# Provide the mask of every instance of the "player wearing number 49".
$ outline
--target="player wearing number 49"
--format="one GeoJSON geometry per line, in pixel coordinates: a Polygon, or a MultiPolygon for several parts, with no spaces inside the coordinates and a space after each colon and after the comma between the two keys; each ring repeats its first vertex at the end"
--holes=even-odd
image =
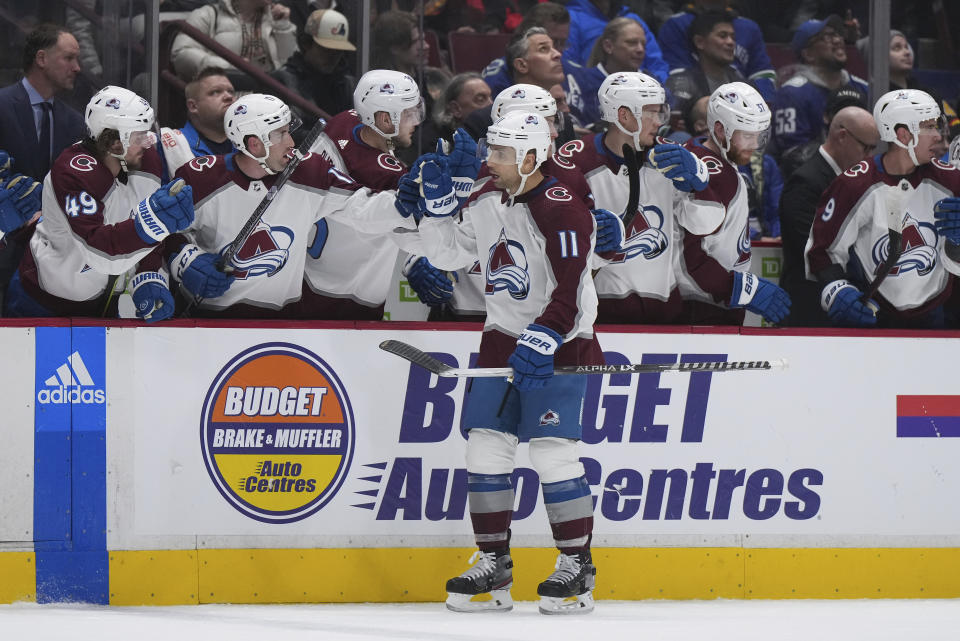
{"type": "Polygon", "coordinates": [[[417,168],[424,181],[425,216],[418,227],[428,259],[440,269],[455,269],[478,261],[483,266],[487,313],[477,366],[511,366],[515,372],[512,383],[503,379],[473,379],[466,394],[463,424],[469,431],[466,456],[471,516],[478,548],[472,568],[447,582],[448,608],[459,611],[511,609],[512,562],[509,545],[514,496],[511,480],[518,441],[529,441],[529,456],[541,482],[548,516],[559,553],[555,572],[540,584],[541,610],[546,613],[591,611],[595,570],[591,560],[592,499],[576,445],[581,435],[580,412],[587,383],[583,376],[553,376],[554,365],[603,364],[603,356],[593,330],[597,301],[589,265],[595,242],[595,221],[588,208],[556,179],[544,176],[539,167],[550,156],[550,127],[543,115],[521,111],[507,114],[492,124],[479,148],[492,178],[465,203],[459,225],[453,219],[456,208],[430,208],[452,190],[452,179],[430,161],[417,168]],[[490,592],[492,600],[477,603],[471,597],[490,592]]]}
{"type": "Polygon", "coordinates": [[[819,202],[806,248],[807,278],[816,279],[822,287],[821,305],[836,325],[906,328],[935,328],[956,326],[957,319],[946,318],[944,304],[952,292],[953,275],[960,273],[960,170],[935,158],[944,126],[940,107],[932,97],[919,90],[905,89],[883,94],[873,109],[881,140],[891,143],[887,152],[856,164],[835,179],[819,202]],[[860,301],[865,289],[889,254],[889,226],[895,223],[901,235],[901,255],[880,284],[873,301],[860,301]],[[905,177],[910,187],[902,191],[897,184],[905,177]]]}
{"type": "Polygon", "coordinates": [[[116,315],[116,309],[106,310],[107,302],[117,299],[108,290],[111,282],[124,289],[124,278],[113,279],[139,264],[144,274],[135,279],[133,295],[140,317],[156,322],[173,314],[173,302],[158,260],[154,268],[146,268],[145,258],[169,235],[187,227],[194,219],[191,189],[171,190],[171,185],[160,186],[161,167],[158,155],[143,153],[155,143],[153,135],[154,111],[144,99],[125,88],[107,86],[91,98],[84,113],[89,137],[63,150],[44,181],[42,217],[7,291],[4,313],[9,316],[91,316],[116,315]]]}
{"type": "Polygon", "coordinates": [[[693,200],[698,209],[698,227],[714,231],[701,232],[688,227],[684,230],[679,282],[690,322],[696,324],[742,324],[746,308],[772,323],[780,322],[789,312],[790,300],[786,292],[770,281],[750,273],[751,253],[747,186],[737,167],[747,163],[757,149],[762,149],[768,139],[771,118],[769,109],[758,92],[745,83],[735,82],[722,85],[711,94],[707,110],[708,136],[690,139],[684,146],[707,165],[710,174],[709,185],[696,193],[693,200]]]}

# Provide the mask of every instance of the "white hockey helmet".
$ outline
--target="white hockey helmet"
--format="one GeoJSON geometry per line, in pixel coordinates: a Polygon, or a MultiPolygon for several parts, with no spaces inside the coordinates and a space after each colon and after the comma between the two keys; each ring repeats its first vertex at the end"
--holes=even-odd
{"type": "Polygon", "coordinates": [[[424,105],[418,86],[410,75],[397,71],[376,69],[367,72],[358,81],[353,96],[354,107],[364,125],[368,126],[385,138],[390,139],[399,134],[401,122],[405,119],[414,119],[416,124],[420,124],[424,117],[424,105]],[[379,112],[387,112],[394,127],[393,133],[385,133],[376,126],[375,115],[379,112]]]}
{"type": "Polygon", "coordinates": [[[271,145],[279,142],[279,137],[270,135],[289,124],[289,131],[295,130],[301,123],[284,102],[275,96],[253,93],[239,98],[229,107],[224,115],[224,129],[230,141],[244,154],[257,161],[264,170],[271,174],[276,173],[265,164],[271,145]],[[265,152],[263,157],[256,157],[248,150],[245,140],[251,135],[256,137],[264,144],[265,152]]]}
{"type": "Polygon", "coordinates": [[[759,92],[748,84],[741,82],[723,84],[715,90],[710,97],[707,110],[707,124],[710,137],[724,152],[725,157],[730,148],[733,135],[737,131],[757,134],[757,148],[762,149],[766,144],[769,134],[771,119],[771,112],[759,92]],[[716,138],[715,125],[718,121],[721,125],[724,133],[723,144],[716,138]]]}
{"type": "Polygon", "coordinates": [[[950,164],[957,168],[960,168],[960,136],[957,136],[951,143],[949,149],[949,160],[950,164]]]}
{"type": "Polygon", "coordinates": [[[628,132],[619,121],[619,107],[627,107],[640,123],[644,113],[643,106],[654,105],[660,107],[658,112],[659,125],[666,124],[669,114],[669,108],[666,103],[665,90],[657,80],[646,74],[639,72],[619,72],[608,75],[601,84],[598,94],[601,116],[604,121],[614,124],[619,130],[633,138],[635,148],[639,150],[640,131],[628,132]]]}
{"type": "Polygon", "coordinates": [[[500,92],[494,101],[491,111],[491,116],[494,121],[513,111],[523,111],[540,114],[546,117],[552,117],[556,115],[557,109],[556,101],[548,91],[538,86],[520,83],[510,86],[500,92]]]}
{"type": "Polygon", "coordinates": [[[543,115],[522,111],[515,111],[507,114],[496,121],[488,128],[485,138],[481,139],[478,149],[481,158],[486,161],[491,154],[490,146],[511,147],[514,151],[514,160],[520,172],[521,180],[516,193],[522,193],[527,178],[531,175],[549,158],[552,142],[549,123],[543,115]],[[526,156],[529,151],[535,151],[535,165],[531,171],[524,174],[521,167],[526,156]]]}
{"type": "Polygon", "coordinates": [[[913,89],[904,89],[889,92],[881,96],[875,105],[873,113],[881,140],[891,143],[906,149],[914,165],[919,165],[914,151],[919,139],[922,121],[938,120],[938,133],[942,127],[939,121],[942,115],[940,107],[936,101],[924,91],[913,89]],[[911,142],[905,145],[897,139],[896,126],[905,126],[911,132],[911,142]]]}
{"type": "Polygon", "coordinates": [[[106,86],[95,94],[88,103],[85,113],[85,122],[89,135],[95,140],[106,130],[116,130],[123,146],[123,153],[119,155],[112,154],[122,160],[131,144],[150,146],[152,138],[150,133],[154,126],[155,117],[154,111],[147,101],[135,93],[125,88],[114,86],[106,86]]]}

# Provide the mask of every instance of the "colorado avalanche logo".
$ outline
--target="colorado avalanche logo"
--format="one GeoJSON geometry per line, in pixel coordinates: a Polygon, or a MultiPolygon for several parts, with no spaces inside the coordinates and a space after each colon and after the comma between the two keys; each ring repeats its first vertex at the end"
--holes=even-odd
{"type": "Polygon", "coordinates": [[[216,157],[212,156],[199,156],[201,157],[196,157],[189,162],[188,165],[193,171],[203,171],[204,168],[213,167],[216,162],[216,157]]]}
{"type": "Polygon", "coordinates": [[[105,107],[112,108],[119,111],[121,104],[119,98],[112,98],[105,103],[105,107]]]}
{"type": "Polygon", "coordinates": [[[855,177],[860,174],[866,174],[868,170],[869,166],[866,160],[861,162],[852,167],[844,172],[844,175],[850,177],[855,177]]]}
{"type": "Polygon", "coordinates": [[[513,99],[522,99],[526,97],[525,91],[523,88],[514,90],[510,97],[513,99]]]}
{"type": "Polygon", "coordinates": [[[380,154],[377,159],[378,165],[384,169],[397,172],[402,172],[404,169],[403,165],[393,156],[389,154],[380,154]]]}
{"type": "Polygon", "coordinates": [[[575,169],[575,165],[572,161],[573,156],[584,149],[584,142],[581,140],[574,140],[562,145],[558,151],[553,156],[553,160],[562,167],[569,169],[575,169]]]}
{"type": "Polygon", "coordinates": [[[725,100],[733,104],[737,103],[740,99],[738,93],[734,92],[728,92],[722,96],[725,100]]]}
{"type": "Polygon", "coordinates": [[[525,119],[525,124],[530,124],[535,125],[539,123],[539,121],[537,117],[533,115],[528,115],[525,119]]]}
{"type": "Polygon", "coordinates": [[[523,300],[528,296],[530,287],[530,279],[527,269],[528,265],[524,249],[518,242],[507,239],[504,228],[502,229],[497,243],[490,248],[486,272],[485,295],[494,295],[497,291],[506,290],[514,300],[523,300]]]}
{"type": "Polygon", "coordinates": [[[379,92],[382,94],[394,94],[395,92],[393,85],[389,83],[386,83],[380,86],[379,92]]]}
{"type": "Polygon", "coordinates": [[[612,85],[622,85],[627,83],[627,76],[622,74],[618,74],[610,83],[612,85]]]}
{"type": "Polygon", "coordinates": [[[558,413],[555,410],[549,409],[539,418],[539,426],[546,426],[550,425],[555,426],[559,426],[560,422],[560,418],[558,413]]]}
{"type": "Polygon", "coordinates": [[[751,244],[749,232],[749,220],[745,224],[738,241],[738,257],[735,266],[745,265],[750,263],[751,257],[751,244]]]}
{"type": "Polygon", "coordinates": [[[641,256],[648,260],[653,259],[661,255],[669,245],[669,241],[662,229],[664,221],[664,216],[661,210],[655,206],[643,206],[641,211],[638,211],[626,232],[626,237],[622,245],[622,250],[614,254],[611,258],[612,263],[622,263],[629,259],[641,256]]]}
{"type": "Polygon", "coordinates": [[[720,160],[712,156],[705,156],[701,158],[707,168],[709,175],[717,175],[722,174],[723,166],[720,160]]]}
{"type": "Polygon", "coordinates": [[[247,109],[245,105],[242,104],[237,106],[234,110],[234,115],[242,115],[247,113],[247,109]]]}
{"type": "Polygon", "coordinates": [[[95,166],[97,165],[97,161],[91,156],[84,154],[79,154],[70,159],[70,167],[78,171],[86,172],[93,171],[95,166]]]}
{"type": "MultiPolygon", "coordinates": [[[[932,164],[941,169],[945,170],[952,171],[958,168],[952,164],[944,162],[938,158],[932,160],[932,164]]],[[[960,147],[957,148],[960,149],[960,147]]]]}
{"type": "MultiPolygon", "coordinates": [[[[937,263],[937,251],[938,235],[932,223],[920,222],[907,212],[904,220],[901,233],[902,239],[903,253],[898,261],[889,272],[889,277],[916,270],[918,276],[925,276],[933,270],[937,263]]],[[[889,236],[885,233],[874,242],[871,252],[871,257],[874,263],[874,275],[889,254],[889,236]]]]}
{"type": "MultiPolygon", "coordinates": [[[[289,228],[280,226],[271,227],[262,220],[248,239],[235,255],[232,262],[235,268],[233,275],[240,280],[260,276],[272,276],[281,270],[289,258],[289,250],[294,238],[294,233],[289,228]]],[[[221,254],[228,248],[229,244],[221,250],[221,254]]]]}

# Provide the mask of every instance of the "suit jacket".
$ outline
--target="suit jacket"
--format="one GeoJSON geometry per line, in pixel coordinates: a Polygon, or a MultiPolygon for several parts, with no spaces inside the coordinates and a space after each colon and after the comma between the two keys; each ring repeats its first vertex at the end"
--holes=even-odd
{"type": "Polygon", "coordinates": [[[784,324],[791,326],[831,326],[820,305],[821,284],[806,280],[805,271],[804,251],[820,198],[836,177],[834,170],[817,150],[812,157],[791,174],[783,188],[780,203],[780,215],[783,261],[780,285],[790,294],[792,301],[790,315],[784,324]]]}
{"type": "MultiPolygon", "coordinates": [[[[0,148],[15,158],[14,172],[21,173],[41,181],[44,177],[42,158],[33,112],[28,95],[22,84],[19,81],[0,90],[0,148]]],[[[61,100],[55,100],[53,110],[54,121],[53,142],[53,161],[57,158],[62,151],[86,135],[86,128],[82,115],[61,100]]]]}

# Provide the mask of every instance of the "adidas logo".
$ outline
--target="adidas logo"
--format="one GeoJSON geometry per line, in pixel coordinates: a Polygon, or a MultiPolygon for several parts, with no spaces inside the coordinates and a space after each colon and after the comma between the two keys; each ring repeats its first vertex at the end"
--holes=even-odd
{"type": "Polygon", "coordinates": [[[67,361],[58,367],[55,374],[46,379],[44,383],[47,387],[40,390],[37,395],[38,402],[44,404],[66,404],[70,403],[101,404],[105,403],[105,389],[92,389],[95,383],[79,353],[75,351],[69,357],[67,361]]]}
{"type": "Polygon", "coordinates": [[[336,142],[342,151],[349,143],[349,141],[345,139],[340,139],[336,142]]]}

